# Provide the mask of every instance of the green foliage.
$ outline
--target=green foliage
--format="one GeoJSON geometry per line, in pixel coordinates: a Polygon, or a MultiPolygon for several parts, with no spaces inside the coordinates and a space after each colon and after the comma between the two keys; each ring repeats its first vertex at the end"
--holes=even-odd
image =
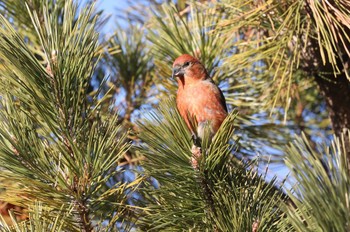
{"type": "Polygon", "coordinates": [[[137,178],[131,183],[114,182],[110,184],[108,179],[120,172],[116,167],[118,161],[130,147],[126,142],[127,133],[123,132],[118,124],[118,116],[114,113],[100,113],[100,104],[104,99],[99,96],[99,90],[88,96],[89,89],[98,51],[98,35],[95,30],[97,16],[93,16],[93,7],[86,8],[77,16],[77,6],[68,0],[62,9],[59,4],[49,11],[47,5],[43,7],[44,26],[41,26],[37,11],[30,14],[48,64],[45,69],[9,23],[2,16],[0,20],[2,25],[0,32],[0,53],[3,58],[3,66],[1,84],[1,101],[0,158],[1,178],[8,179],[18,184],[1,186],[6,190],[1,196],[2,200],[31,207],[31,202],[35,199],[52,208],[59,208],[63,205],[72,205],[72,213],[69,217],[72,228],[77,227],[89,231],[96,225],[100,225],[99,220],[106,222],[112,227],[127,218],[129,207],[126,202],[130,196],[126,192],[131,193],[141,180],[137,178]]]}
{"type": "MultiPolygon", "coordinates": [[[[66,225],[66,224],[71,216],[72,211],[72,207],[68,207],[63,210],[63,206],[59,211],[55,212],[55,209],[51,209],[47,207],[45,207],[40,203],[36,203],[33,208],[29,208],[29,220],[21,222],[16,221],[15,217],[13,213],[11,213],[11,217],[13,224],[12,226],[7,225],[5,221],[0,219],[0,227],[1,231],[6,232],[11,232],[34,231],[41,232],[56,231],[62,231],[66,230],[75,231],[79,231],[78,228],[72,228],[66,225]]],[[[1,214],[0,218],[1,219],[1,214]]]]}
{"type": "Polygon", "coordinates": [[[174,100],[162,104],[157,111],[150,113],[140,124],[140,138],[144,143],[140,148],[140,152],[145,156],[146,160],[143,164],[146,175],[149,179],[148,188],[144,189],[143,194],[147,207],[146,213],[139,225],[142,230],[155,230],[180,231],[186,228],[198,231],[211,231],[215,229],[222,231],[251,231],[255,222],[260,224],[259,228],[266,230],[275,230],[282,213],[279,208],[282,198],[281,193],[273,187],[274,181],[267,185],[256,172],[234,158],[232,152],[236,149],[234,141],[229,142],[234,130],[233,123],[237,113],[232,112],[227,118],[211,143],[203,143],[202,150],[202,157],[199,162],[199,170],[194,170],[190,163],[191,155],[191,141],[189,133],[184,122],[175,108],[174,100]]]}
{"type": "Polygon", "coordinates": [[[102,12],[96,12],[90,0],[82,10],[71,0],[28,0],[26,4],[13,0],[0,0],[0,96],[0,200],[27,207],[29,219],[25,222],[17,222],[12,213],[13,228],[1,221],[3,231],[126,231],[134,229],[160,231],[256,231],[312,231],[348,231],[349,166],[346,160],[349,135],[335,140],[331,146],[318,149],[314,141],[329,135],[330,128],[325,107],[312,77],[332,74],[337,76],[348,63],[343,58],[349,56],[349,8],[344,1],[290,1],[179,1],[172,5],[167,1],[161,5],[155,0],[144,1],[130,12],[127,27],[118,26],[114,34],[104,43],[98,43],[102,12]],[[212,142],[204,138],[198,171],[191,166],[191,137],[172,100],[163,101],[164,96],[175,95],[176,83],[170,78],[171,62],[184,52],[198,57],[223,90],[231,112],[212,142]],[[288,153],[287,164],[296,183],[286,198],[278,187],[276,177],[267,184],[264,180],[268,172],[259,175],[256,162],[245,162],[238,159],[260,155],[262,161],[280,162],[288,153]],[[302,131],[304,135],[285,150],[284,146],[302,131]],[[130,171],[137,160],[145,160],[134,168],[142,171],[135,173],[130,171]],[[147,114],[143,113],[160,102],[160,108],[147,114]],[[153,12],[143,9],[152,5],[153,12]],[[136,118],[141,118],[138,124],[134,123],[136,118]],[[138,133],[128,133],[129,128],[138,133]]]}
{"type": "Polygon", "coordinates": [[[197,5],[193,3],[181,12],[178,11],[174,5],[168,4],[163,4],[161,10],[154,12],[154,16],[150,21],[148,26],[150,27],[148,38],[153,44],[152,49],[157,67],[161,77],[166,78],[162,84],[169,89],[174,90],[174,82],[168,82],[171,75],[171,66],[168,66],[179,56],[185,53],[193,55],[199,58],[205,64],[208,71],[214,79],[222,80],[226,77],[225,72],[222,72],[219,68],[220,59],[225,55],[225,49],[228,45],[227,41],[219,34],[212,34],[222,16],[214,7],[203,6],[199,4],[197,5]]]}
{"type": "Polygon", "coordinates": [[[56,1],[30,0],[23,2],[24,1],[8,0],[0,0],[0,11],[3,16],[8,19],[16,19],[11,21],[12,25],[23,39],[25,39],[31,42],[26,44],[28,48],[37,55],[45,57],[40,48],[40,43],[38,35],[35,31],[35,27],[31,19],[30,14],[28,14],[28,10],[32,12],[35,11],[40,14],[39,18],[40,24],[44,23],[43,15],[41,13],[43,12],[45,5],[51,9],[55,5],[60,5],[62,9],[64,1],[60,0],[56,1]]]}
{"type": "Polygon", "coordinates": [[[257,78],[258,82],[262,81],[264,87],[263,92],[258,100],[265,102],[264,107],[273,110],[276,106],[283,107],[286,115],[296,97],[293,86],[303,86],[309,81],[307,77],[320,76],[331,74],[335,76],[341,72],[340,67],[345,66],[344,54],[349,55],[348,45],[350,41],[347,33],[349,28],[347,23],[350,19],[347,5],[341,1],[334,1],[330,3],[316,1],[309,2],[301,1],[258,1],[247,0],[243,1],[224,1],[219,5],[227,10],[228,17],[220,22],[218,28],[218,34],[223,34],[228,38],[236,38],[234,45],[236,52],[226,59],[224,65],[230,68],[235,63],[235,72],[245,76],[250,76],[258,73],[257,78]],[[301,71],[304,78],[298,80],[301,71]],[[330,64],[332,68],[325,71],[330,64]]]}
{"type": "Polygon", "coordinates": [[[350,142],[349,137],[349,130],[340,138],[335,138],[329,147],[322,147],[317,150],[311,147],[307,138],[303,137],[297,139],[287,150],[288,155],[286,164],[290,169],[292,173],[291,177],[295,178],[296,184],[293,189],[289,194],[295,204],[295,207],[289,207],[287,216],[289,222],[296,231],[349,231],[349,226],[350,210],[349,206],[350,186],[350,178],[349,165],[346,157],[347,155],[345,144],[350,142]]]}
{"type": "MultiPolygon", "coordinates": [[[[350,52],[348,48],[350,41],[349,34],[349,22],[350,18],[349,11],[349,4],[342,1],[333,1],[332,3],[326,2],[313,2],[307,5],[305,10],[310,11],[308,14],[312,19],[312,29],[310,29],[310,36],[315,36],[317,40],[317,44],[319,49],[323,64],[331,63],[334,76],[344,71],[348,79],[350,80],[349,70],[342,70],[341,66],[346,66],[347,62],[343,57],[350,57],[350,52]],[[318,29],[316,34],[314,28],[318,29]],[[341,63],[339,65],[339,58],[341,63]]],[[[303,43],[309,42],[307,41],[303,43]]]]}
{"type": "Polygon", "coordinates": [[[152,79],[154,65],[151,63],[152,57],[144,37],[142,26],[135,26],[130,23],[126,29],[124,29],[119,25],[114,35],[109,38],[108,43],[108,55],[106,60],[113,76],[111,83],[116,90],[117,91],[121,89],[125,90],[125,98],[121,103],[118,108],[125,111],[124,119],[130,123],[132,113],[143,105],[146,101],[147,97],[150,97],[152,91],[151,87],[153,86],[152,79]]]}

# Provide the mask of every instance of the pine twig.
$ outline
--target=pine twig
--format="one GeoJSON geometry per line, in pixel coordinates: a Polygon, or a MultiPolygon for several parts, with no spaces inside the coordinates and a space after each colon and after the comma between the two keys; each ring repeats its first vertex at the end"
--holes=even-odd
{"type": "MultiPolygon", "coordinates": [[[[191,160],[191,164],[194,169],[195,170],[199,171],[200,173],[198,177],[198,181],[200,185],[204,191],[204,196],[206,204],[209,208],[212,215],[216,215],[216,211],[214,205],[214,201],[212,195],[213,195],[208,182],[208,172],[207,170],[203,170],[203,172],[200,172],[201,170],[200,169],[199,162],[202,156],[202,152],[201,147],[199,147],[195,145],[194,144],[191,150],[192,154],[191,160]]],[[[214,231],[218,231],[215,225],[213,225],[213,227],[214,231]]],[[[210,215],[207,211],[207,216],[210,217],[210,215]]]]}

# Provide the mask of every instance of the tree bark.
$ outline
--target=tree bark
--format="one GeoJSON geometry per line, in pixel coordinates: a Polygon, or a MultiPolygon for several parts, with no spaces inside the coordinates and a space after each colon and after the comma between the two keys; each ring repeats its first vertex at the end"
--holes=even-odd
{"type": "Polygon", "coordinates": [[[329,78],[318,76],[315,77],[315,80],[319,87],[321,93],[324,97],[329,110],[329,114],[335,134],[339,137],[343,131],[350,128],[350,81],[346,77],[344,73],[342,74],[336,77],[329,77],[329,78]]]}
{"type": "Polygon", "coordinates": [[[347,133],[347,130],[350,130],[350,81],[346,77],[345,72],[335,77],[325,78],[320,76],[316,76],[315,80],[319,87],[320,91],[323,95],[325,99],[327,106],[333,129],[335,134],[340,138],[344,137],[345,153],[347,161],[348,167],[350,169],[350,133],[347,133]]]}

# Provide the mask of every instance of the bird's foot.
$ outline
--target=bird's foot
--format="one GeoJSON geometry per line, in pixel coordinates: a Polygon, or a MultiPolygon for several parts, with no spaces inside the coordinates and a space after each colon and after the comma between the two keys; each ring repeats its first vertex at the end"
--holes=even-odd
{"type": "Polygon", "coordinates": [[[199,147],[195,145],[193,145],[191,149],[192,156],[190,162],[192,166],[195,170],[198,170],[199,168],[198,163],[201,156],[201,147],[199,147]]]}
{"type": "Polygon", "coordinates": [[[194,146],[199,147],[201,147],[200,142],[200,138],[194,133],[192,133],[191,136],[192,140],[194,144],[194,146]]]}

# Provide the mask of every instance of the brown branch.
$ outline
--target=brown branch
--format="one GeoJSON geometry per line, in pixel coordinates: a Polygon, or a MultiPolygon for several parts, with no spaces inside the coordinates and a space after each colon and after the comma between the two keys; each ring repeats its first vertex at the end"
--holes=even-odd
{"type": "MultiPolygon", "coordinates": [[[[210,212],[206,212],[207,216],[211,219],[212,215],[216,215],[216,210],[214,206],[215,204],[213,197],[213,194],[211,190],[209,181],[208,180],[208,171],[206,170],[201,171],[201,169],[199,163],[202,157],[202,152],[201,147],[199,147],[195,145],[194,144],[191,150],[192,155],[190,163],[194,169],[195,170],[199,171],[199,175],[198,180],[199,184],[203,190],[203,193],[206,205],[210,208],[210,212]]],[[[213,229],[214,231],[218,231],[216,225],[213,225],[213,229]]]]}
{"type": "Polygon", "coordinates": [[[83,231],[85,232],[89,232],[93,231],[93,229],[90,218],[89,217],[89,210],[87,206],[86,205],[86,200],[81,200],[83,201],[78,202],[78,209],[80,218],[80,222],[83,228],[83,231]]]}

